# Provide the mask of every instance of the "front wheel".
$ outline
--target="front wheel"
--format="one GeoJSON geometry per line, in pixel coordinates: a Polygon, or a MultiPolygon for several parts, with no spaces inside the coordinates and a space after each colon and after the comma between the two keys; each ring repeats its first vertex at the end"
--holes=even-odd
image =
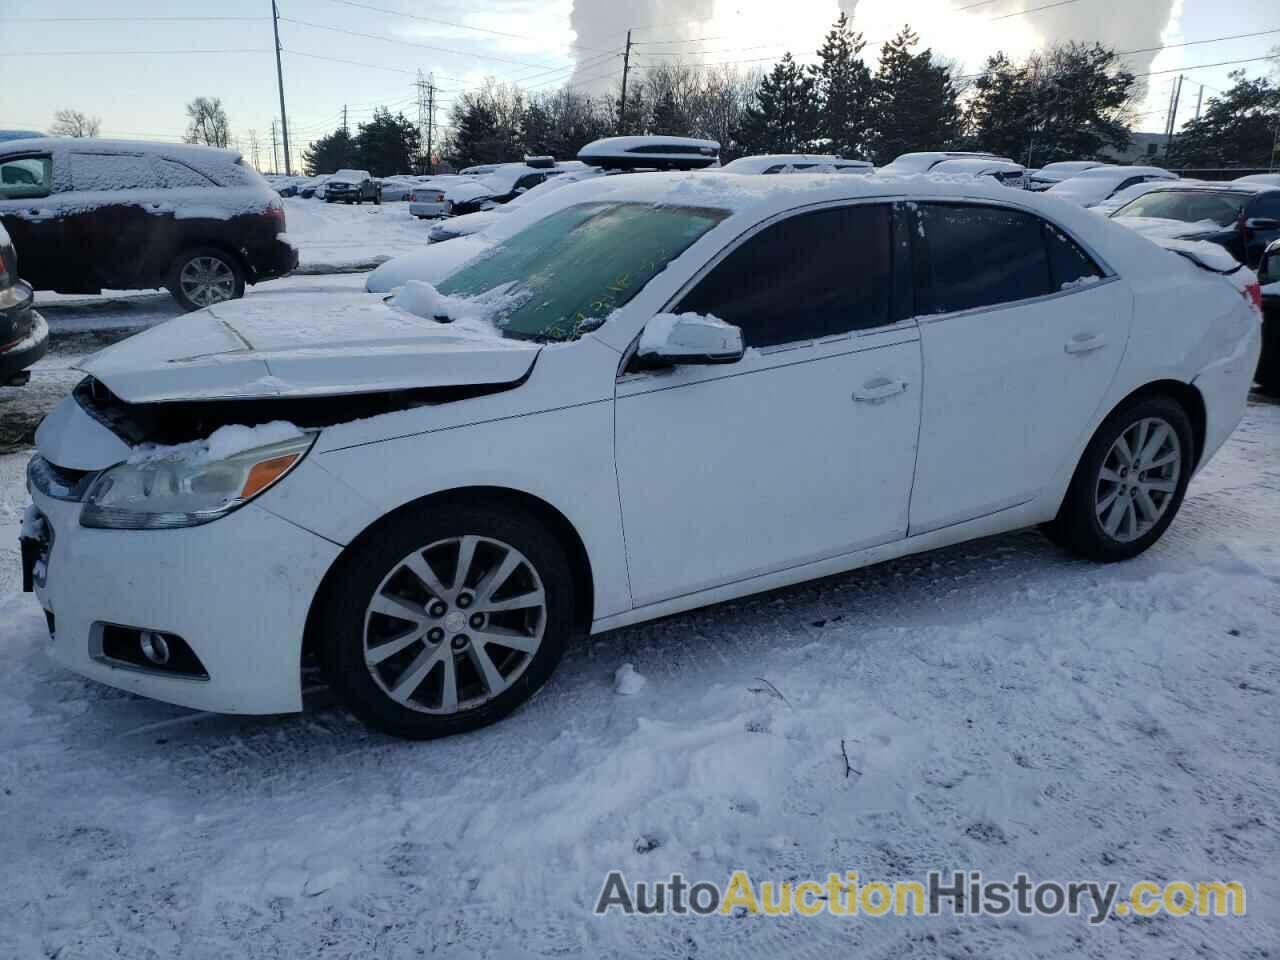
{"type": "Polygon", "coordinates": [[[1106,418],[1085,450],[1057,516],[1047,527],[1046,533],[1056,542],[1089,559],[1105,562],[1128,559],[1146,550],[1160,538],[1179,510],[1194,464],[1194,435],[1188,415],[1180,404],[1166,395],[1141,396],[1119,408],[1106,418]]]}
{"type": "Polygon", "coordinates": [[[171,267],[166,286],[174,298],[187,312],[228,300],[243,297],[245,289],[245,277],[243,269],[235,258],[216,248],[198,248],[178,256],[171,267]]]}
{"type": "Polygon", "coordinates": [[[332,687],[355,716],[385,733],[413,739],[428,739],[473,730],[504,717],[536,692],[552,673],[574,628],[574,585],[568,559],[551,531],[533,516],[513,508],[478,505],[417,508],[398,515],[349,553],[329,585],[320,621],[323,658],[332,687]]]}

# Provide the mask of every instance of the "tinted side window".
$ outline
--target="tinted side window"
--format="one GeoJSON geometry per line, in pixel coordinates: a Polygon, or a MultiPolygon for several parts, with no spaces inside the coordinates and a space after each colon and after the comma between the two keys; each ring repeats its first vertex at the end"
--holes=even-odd
{"type": "Polygon", "coordinates": [[[1054,226],[1046,222],[1044,226],[1044,236],[1049,258],[1053,287],[1056,290],[1068,289],[1087,277],[1101,278],[1104,274],[1098,264],[1071,239],[1054,226]]]}
{"type": "Polygon", "coordinates": [[[1053,290],[1040,219],[1035,216],[1003,208],[944,204],[924,204],[919,207],[920,225],[928,246],[934,314],[1000,304],[1045,295],[1053,290]]]}
{"type": "Polygon", "coordinates": [[[885,325],[889,322],[892,281],[891,237],[892,211],[887,203],[828,209],[797,215],[767,227],[730,253],[683,300],[675,311],[711,314],[742,329],[747,346],[762,347],[807,340],[885,325]]]}
{"type": "Polygon", "coordinates": [[[1280,219],[1280,192],[1266,194],[1258,198],[1254,206],[1250,208],[1249,216],[1280,219]]]}
{"type": "Polygon", "coordinates": [[[539,173],[525,175],[518,180],[515,185],[515,189],[528,189],[543,182],[546,175],[539,173]]]}
{"type": "Polygon", "coordinates": [[[135,155],[73,153],[69,159],[73,186],[76,191],[101,191],[148,188],[158,186],[157,178],[147,157],[135,155]]]}

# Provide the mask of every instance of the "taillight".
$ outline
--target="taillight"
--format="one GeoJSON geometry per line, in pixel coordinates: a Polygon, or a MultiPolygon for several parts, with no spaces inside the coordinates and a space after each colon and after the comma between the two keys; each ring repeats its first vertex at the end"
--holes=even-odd
{"type": "Polygon", "coordinates": [[[1244,292],[1245,296],[1260,314],[1262,311],[1262,305],[1261,284],[1256,281],[1246,285],[1244,292]]]}
{"type": "Polygon", "coordinates": [[[280,223],[282,231],[285,227],[286,219],[285,211],[282,206],[272,203],[267,208],[267,215],[280,223]]]}

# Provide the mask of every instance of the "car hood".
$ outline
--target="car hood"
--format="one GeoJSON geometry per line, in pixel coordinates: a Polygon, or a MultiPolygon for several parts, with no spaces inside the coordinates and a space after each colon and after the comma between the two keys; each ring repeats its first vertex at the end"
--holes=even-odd
{"type": "Polygon", "coordinates": [[[286,305],[271,297],[226,302],[161,324],[101,351],[79,365],[79,369],[97,379],[121,399],[129,403],[345,395],[406,389],[513,383],[528,373],[541,347],[536,344],[427,320],[391,305],[375,294],[353,293],[291,294],[286,305]]]}

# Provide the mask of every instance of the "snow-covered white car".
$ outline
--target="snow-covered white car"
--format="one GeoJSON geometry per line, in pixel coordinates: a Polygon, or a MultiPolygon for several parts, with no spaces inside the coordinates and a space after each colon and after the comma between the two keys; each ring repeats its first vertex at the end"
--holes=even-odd
{"type": "Polygon", "coordinates": [[[1047,164],[1043,167],[1028,174],[1028,189],[1039,191],[1046,190],[1058,183],[1062,182],[1087,170],[1107,165],[1100,161],[1081,160],[1079,161],[1058,161],[1047,164]]]}
{"type": "Polygon", "coordinates": [[[416,181],[406,176],[383,177],[379,181],[381,199],[385,202],[394,202],[407,200],[413,190],[417,185],[416,181]]]}
{"type": "Polygon", "coordinates": [[[409,196],[409,211],[412,216],[421,219],[432,219],[445,216],[449,211],[445,198],[446,187],[453,181],[463,179],[465,175],[455,174],[444,174],[426,178],[420,178],[414,185],[409,196]]]}
{"type": "Polygon", "coordinates": [[[1046,192],[1058,198],[1070,201],[1085,207],[1091,207],[1103,202],[1121,191],[1136,185],[1148,182],[1178,180],[1178,175],[1162,168],[1149,166],[1119,166],[1105,165],[1083,171],[1072,177],[1050,187],[1046,192]]]}
{"type": "Polygon", "coordinates": [[[1016,189],[1024,189],[1026,184],[1026,170],[1024,166],[1013,161],[982,157],[950,158],[932,166],[927,172],[931,175],[952,175],[990,178],[1003,186],[1016,189]]]}
{"type": "Polygon", "coordinates": [[[1232,183],[1257,184],[1275,187],[1280,187],[1280,173],[1268,173],[1266,174],[1255,174],[1243,176],[1234,179],[1232,183]]]}
{"type": "Polygon", "coordinates": [[[497,170],[476,176],[460,177],[445,184],[443,192],[446,215],[460,215],[477,211],[506,203],[548,179],[561,173],[553,161],[533,165],[526,163],[502,164],[497,170]]]}
{"type": "Polygon", "coordinates": [[[663,173],[599,178],[573,186],[576,201],[534,221],[514,216],[494,228],[489,247],[431,282],[407,279],[394,295],[300,293],[285,313],[240,300],[176,319],[111,346],[80,365],[88,376],[40,425],[28,477],[33,502],[24,521],[24,576],[48,614],[54,659],[85,676],[147,696],[212,711],[273,714],[302,708],[301,664],[314,653],[340,698],[364,721],[401,736],[432,737],[472,729],[509,713],[544,683],[574,638],[998,532],[1044,523],[1053,539],[1096,561],[1124,560],[1150,547],[1172,522],[1191,478],[1241,420],[1261,338],[1256,284],[1247,297],[1228,280],[1078,207],[975,180],[663,173]]]}
{"type": "Polygon", "coordinates": [[[880,173],[888,175],[904,175],[926,173],[939,164],[949,160],[957,159],[976,158],[997,159],[1012,162],[1009,158],[1001,157],[990,153],[975,151],[921,151],[901,154],[887,165],[878,169],[880,173]]]}
{"type": "Polygon", "coordinates": [[[428,234],[428,242],[438,243],[464,236],[469,236],[486,230],[507,214],[522,211],[567,185],[605,174],[599,168],[585,167],[581,169],[573,169],[550,178],[536,185],[507,203],[471,213],[443,219],[432,227],[428,234]]]}
{"type": "Polygon", "coordinates": [[[872,173],[876,168],[866,160],[847,159],[829,155],[779,154],[775,155],[755,155],[738,158],[719,168],[721,172],[739,174],[784,174],[806,172],[872,173]]]}

